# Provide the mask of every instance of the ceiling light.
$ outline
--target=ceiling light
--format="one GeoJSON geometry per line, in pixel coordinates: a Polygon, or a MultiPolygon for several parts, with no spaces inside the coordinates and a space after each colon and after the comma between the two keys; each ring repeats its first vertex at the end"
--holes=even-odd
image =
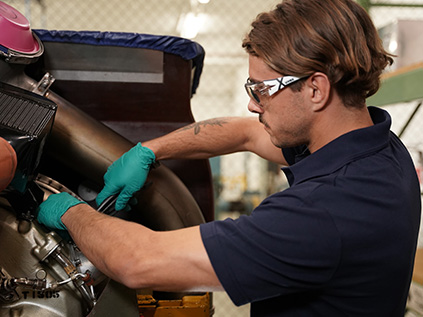
{"type": "Polygon", "coordinates": [[[203,14],[196,14],[192,12],[183,15],[181,15],[177,28],[180,34],[180,36],[186,38],[191,39],[196,37],[201,28],[203,24],[205,19],[205,15],[203,14]]]}

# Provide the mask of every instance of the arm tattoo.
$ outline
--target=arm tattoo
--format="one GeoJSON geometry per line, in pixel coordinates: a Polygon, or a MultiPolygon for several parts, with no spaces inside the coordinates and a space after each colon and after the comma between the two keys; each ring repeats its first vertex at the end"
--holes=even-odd
{"type": "Polygon", "coordinates": [[[206,127],[207,125],[216,126],[216,125],[221,126],[226,123],[227,123],[227,121],[223,119],[210,119],[208,120],[203,121],[199,122],[196,122],[189,125],[178,130],[179,131],[183,131],[188,130],[193,128],[194,130],[194,134],[196,134],[196,135],[200,133],[201,127],[206,127]]]}

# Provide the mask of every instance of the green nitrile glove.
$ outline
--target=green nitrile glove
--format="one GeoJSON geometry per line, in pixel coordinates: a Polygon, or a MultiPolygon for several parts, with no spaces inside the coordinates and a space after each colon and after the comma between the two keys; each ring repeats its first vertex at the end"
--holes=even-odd
{"type": "Polygon", "coordinates": [[[38,211],[38,216],[37,218],[40,223],[50,228],[56,229],[67,230],[66,226],[62,223],[61,217],[66,213],[68,209],[78,204],[85,203],[84,201],[81,201],[76,198],[65,192],[54,194],[50,195],[47,200],[40,204],[38,211]]]}
{"type": "Polygon", "coordinates": [[[154,163],[156,158],[154,153],[149,148],[144,147],[139,143],[125,153],[110,166],[104,176],[104,181],[105,185],[101,192],[98,195],[96,199],[97,207],[108,197],[119,193],[115,206],[116,211],[123,210],[134,193],[141,189],[145,182],[148,174],[150,170],[150,166],[154,163]]]}

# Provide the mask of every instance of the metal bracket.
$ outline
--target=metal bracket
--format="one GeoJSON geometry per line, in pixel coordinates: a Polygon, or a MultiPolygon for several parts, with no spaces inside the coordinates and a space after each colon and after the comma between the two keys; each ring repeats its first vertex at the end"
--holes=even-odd
{"type": "Polygon", "coordinates": [[[43,77],[37,84],[33,90],[31,91],[42,96],[45,96],[50,86],[54,83],[55,79],[51,74],[47,72],[43,77]]]}

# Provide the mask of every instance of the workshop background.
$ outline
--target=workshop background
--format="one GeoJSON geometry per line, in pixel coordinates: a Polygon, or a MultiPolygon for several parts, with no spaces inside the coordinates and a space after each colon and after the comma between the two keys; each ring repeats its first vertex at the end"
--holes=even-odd
{"type": "MultiPolygon", "coordinates": [[[[250,24],[258,13],[272,9],[280,0],[60,0],[6,0],[5,2],[16,8],[29,19],[32,29],[85,30],[146,33],[153,34],[179,36],[192,39],[204,47],[206,54],[200,85],[192,100],[192,110],[196,121],[223,116],[241,116],[250,115],[247,110],[248,99],[243,86],[248,74],[247,55],[241,47],[243,36],[248,32],[250,24]]],[[[251,153],[238,153],[211,159],[216,199],[216,218],[237,217],[241,214],[250,212],[264,197],[287,186],[279,166],[266,162],[251,153]]],[[[387,78],[399,71],[406,76],[422,69],[423,57],[423,0],[361,0],[360,2],[369,12],[384,41],[387,49],[398,56],[395,65],[388,70],[387,78]]],[[[400,97],[382,96],[374,100],[375,104],[382,105],[390,112],[393,118],[393,131],[400,135],[412,154],[418,172],[422,177],[423,161],[423,128],[422,121],[423,109],[420,110],[422,93],[415,94],[416,89],[423,92],[423,81],[418,77],[409,76],[405,78],[406,86],[398,85],[399,92],[390,89],[390,93],[400,97]]],[[[249,306],[236,308],[224,293],[214,293],[215,317],[249,316],[249,306]]]]}

